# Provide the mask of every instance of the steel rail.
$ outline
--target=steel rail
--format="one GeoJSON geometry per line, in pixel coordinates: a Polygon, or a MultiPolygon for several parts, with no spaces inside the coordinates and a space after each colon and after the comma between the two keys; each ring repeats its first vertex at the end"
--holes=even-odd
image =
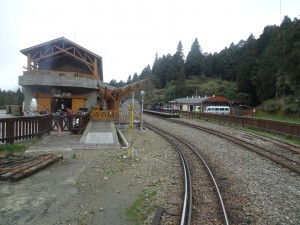
{"type": "MultiPolygon", "coordinates": [[[[215,178],[213,174],[208,165],[204,159],[199,153],[196,149],[187,142],[181,138],[180,138],[175,135],[168,132],[155,127],[155,129],[159,130],[159,131],[167,134],[180,141],[185,144],[188,148],[194,152],[202,162],[203,163],[205,167],[214,186],[216,193],[218,199],[220,204],[223,216],[224,223],[225,225],[229,225],[230,224],[223,199],[215,178]]],[[[179,154],[184,156],[183,153],[179,154]]],[[[151,125],[149,126],[154,127],[155,126],[151,125]]],[[[150,127],[148,128],[152,129],[150,127]]],[[[148,123],[147,126],[149,125],[148,123]]],[[[165,136],[164,134],[163,136],[165,136]]],[[[173,144],[173,141],[172,142],[173,144]]]]}
{"type": "Polygon", "coordinates": [[[192,187],[191,176],[188,164],[186,159],[180,148],[169,138],[165,135],[167,133],[154,126],[147,123],[144,123],[145,126],[150,129],[157,133],[165,139],[170,143],[171,143],[178,153],[182,162],[182,166],[184,174],[184,198],[182,212],[181,220],[180,225],[190,225],[191,223],[192,203],[192,187]]]}
{"type": "Polygon", "coordinates": [[[268,137],[268,139],[262,136],[258,136],[251,133],[248,133],[248,135],[253,137],[254,138],[269,142],[274,144],[284,149],[288,149],[287,150],[297,154],[300,154],[300,150],[299,147],[293,144],[285,142],[282,141],[272,137],[268,137]],[[292,149],[294,148],[298,148],[298,150],[292,149]]]}
{"type": "Polygon", "coordinates": [[[188,143],[182,139],[175,136],[174,137],[180,140],[186,144],[200,159],[205,166],[205,169],[206,167],[208,173],[211,180],[214,185],[215,189],[217,193],[217,197],[220,203],[222,210],[224,221],[226,225],[229,225],[229,221],[225,206],[222,196],[222,195],[218,186],[215,178],[211,170],[208,165],[204,159],[194,147],[193,147],[188,143]]]}
{"type": "Polygon", "coordinates": [[[291,164],[287,162],[282,161],[274,157],[279,157],[285,160],[299,165],[299,162],[284,156],[263,148],[252,143],[241,140],[219,131],[215,131],[215,130],[199,126],[194,124],[188,123],[182,121],[178,121],[173,119],[169,119],[169,121],[170,121],[183,125],[197,129],[202,131],[207,132],[226,139],[232,141],[232,142],[242,146],[263,156],[279,164],[284,166],[289,169],[299,174],[300,174],[300,166],[294,166],[291,164]],[[274,155],[273,156],[273,157],[269,155],[270,154],[274,155]],[[250,147],[248,146],[252,146],[252,148],[250,147]]]}

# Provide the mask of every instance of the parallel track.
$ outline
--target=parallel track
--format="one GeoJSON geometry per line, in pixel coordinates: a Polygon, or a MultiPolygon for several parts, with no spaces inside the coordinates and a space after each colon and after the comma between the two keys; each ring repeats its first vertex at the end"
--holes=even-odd
{"type": "MultiPolygon", "coordinates": [[[[282,152],[281,154],[261,147],[256,144],[251,143],[244,140],[239,139],[223,132],[197,125],[178,120],[172,119],[168,119],[169,121],[190,127],[209,133],[220,137],[231,141],[250,150],[267,158],[299,174],[300,174],[300,161],[296,159],[294,158],[296,157],[289,157],[285,156],[282,152]]],[[[284,151],[289,151],[293,154],[299,154],[299,151],[285,147],[284,151]]]]}

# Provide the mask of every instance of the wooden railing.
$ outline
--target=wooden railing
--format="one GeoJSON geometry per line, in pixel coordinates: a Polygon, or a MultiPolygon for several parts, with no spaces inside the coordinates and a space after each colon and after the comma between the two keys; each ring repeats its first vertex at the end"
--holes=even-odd
{"type": "Polygon", "coordinates": [[[120,119],[121,118],[120,115],[120,110],[101,110],[95,109],[91,111],[91,118],[95,120],[115,120],[115,121],[120,119]]]}
{"type": "Polygon", "coordinates": [[[45,116],[40,116],[20,117],[16,117],[0,119],[0,143],[8,143],[12,144],[16,141],[38,137],[40,137],[45,134],[47,133],[49,134],[51,130],[51,118],[50,114],[45,116]]]}
{"type": "Polygon", "coordinates": [[[75,77],[85,78],[94,79],[94,75],[92,74],[88,74],[77,72],[58,71],[45,70],[33,70],[29,71],[23,71],[23,75],[45,75],[58,76],[75,77]]]}
{"type": "Polygon", "coordinates": [[[57,115],[47,114],[48,115],[34,116],[15,117],[7,118],[0,118],[0,143],[7,143],[12,144],[17,141],[39,137],[41,137],[45,134],[50,134],[51,131],[58,131],[59,129],[62,131],[68,131],[76,133],[83,133],[87,125],[90,120],[90,112],[82,115],[73,115],[69,117],[57,115]]]}
{"type": "Polygon", "coordinates": [[[300,138],[300,124],[289,123],[270,120],[265,120],[252,117],[245,117],[226,115],[215,114],[203,113],[188,112],[180,111],[176,111],[176,113],[179,113],[181,117],[190,118],[201,119],[205,119],[215,121],[222,122],[255,128],[263,129],[264,130],[282,134],[287,135],[293,136],[299,138],[300,138]]]}
{"type": "Polygon", "coordinates": [[[90,120],[90,113],[85,113],[87,114],[79,115],[72,115],[68,117],[66,116],[56,115],[52,115],[52,125],[51,130],[54,131],[58,131],[59,128],[62,131],[71,131],[75,133],[83,133],[83,132],[85,129],[90,120]]]}

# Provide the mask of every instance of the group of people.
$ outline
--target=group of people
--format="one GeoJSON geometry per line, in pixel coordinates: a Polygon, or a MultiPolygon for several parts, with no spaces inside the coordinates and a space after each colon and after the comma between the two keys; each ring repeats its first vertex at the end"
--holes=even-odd
{"type": "Polygon", "coordinates": [[[41,115],[48,114],[50,113],[50,110],[48,109],[45,110],[44,107],[40,112],[41,115]]]}
{"type": "MultiPolygon", "coordinates": [[[[68,117],[72,115],[72,111],[71,108],[66,108],[66,111],[64,111],[60,109],[57,109],[59,110],[55,113],[58,115],[62,115],[60,116],[66,115],[68,117]]],[[[48,109],[42,108],[42,110],[38,113],[41,115],[50,114],[50,110],[48,109]]]]}

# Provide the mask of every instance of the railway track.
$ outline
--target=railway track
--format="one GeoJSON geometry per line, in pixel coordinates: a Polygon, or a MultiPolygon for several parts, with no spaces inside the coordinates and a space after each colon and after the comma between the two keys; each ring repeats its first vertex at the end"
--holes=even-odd
{"type": "MultiPolygon", "coordinates": [[[[216,180],[208,165],[205,161],[203,157],[199,154],[198,150],[189,143],[177,136],[169,132],[163,130],[148,123],[145,123],[145,126],[157,133],[173,145],[177,151],[182,161],[184,177],[184,196],[182,205],[178,205],[181,211],[180,225],[201,224],[223,224],[228,225],[229,221],[224,202],[216,180]]],[[[166,224],[170,224],[167,221],[166,224]]]]}
{"type": "Polygon", "coordinates": [[[274,144],[280,147],[270,149],[256,144],[254,139],[256,138],[266,142],[270,142],[269,140],[259,136],[253,135],[246,137],[246,139],[253,139],[250,141],[246,141],[245,138],[241,139],[237,137],[220,131],[186,122],[179,120],[171,119],[167,119],[169,121],[186,126],[190,127],[212,134],[230,141],[235,143],[262,156],[263,156],[298,174],[300,174],[300,150],[296,146],[287,144],[281,143],[277,140],[270,140],[274,144]]]}

